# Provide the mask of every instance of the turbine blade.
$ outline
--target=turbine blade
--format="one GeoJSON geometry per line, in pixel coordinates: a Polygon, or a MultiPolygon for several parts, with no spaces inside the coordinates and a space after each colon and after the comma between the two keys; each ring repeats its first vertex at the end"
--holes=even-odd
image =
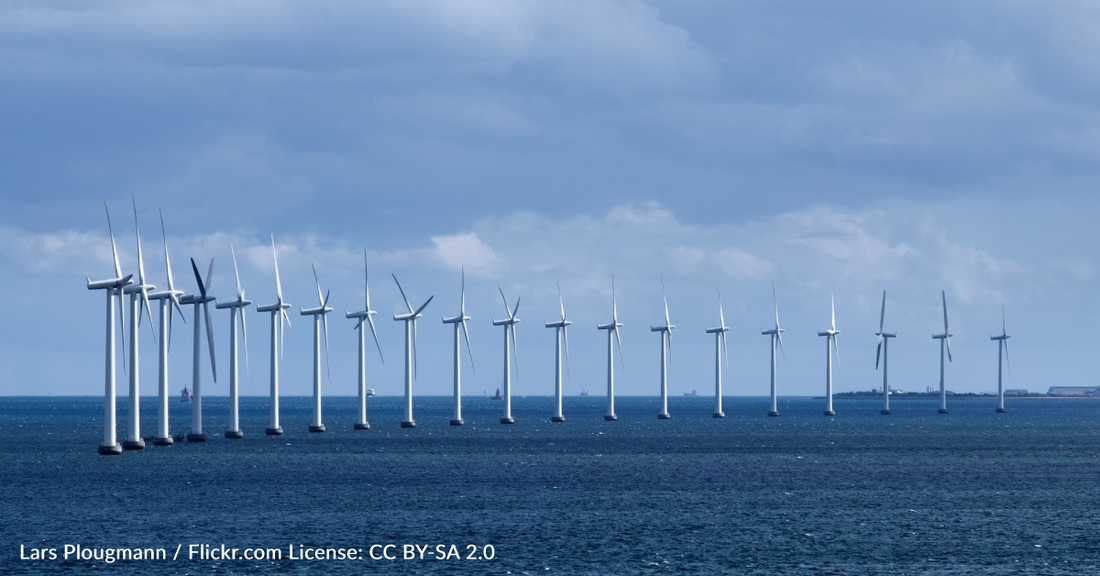
{"type": "Polygon", "coordinates": [[[461,317],[465,317],[465,310],[464,287],[464,266],[462,267],[461,290],[460,315],[461,317]]]}
{"type": "Polygon", "coordinates": [[[244,353],[246,360],[246,377],[250,377],[249,359],[248,350],[248,341],[247,336],[245,307],[241,307],[239,316],[240,320],[244,345],[244,353]]]}
{"type": "Polygon", "coordinates": [[[835,334],[831,337],[833,341],[833,345],[836,356],[838,369],[840,369],[840,361],[839,344],[835,334]]]}
{"type": "Polygon", "coordinates": [[[560,283],[561,282],[557,283],[557,287],[559,295],[559,302],[561,313],[561,319],[563,322],[566,318],[560,287],[560,283]]]}
{"type": "Polygon", "coordinates": [[[285,310],[281,309],[280,312],[278,325],[279,337],[279,356],[281,359],[284,355],[285,341],[285,329],[283,324],[286,315],[285,310]]]}
{"type": "Polygon", "coordinates": [[[398,280],[397,280],[395,275],[392,272],[391,275],[394,279],[398,287],[404,301],[408,309],[409,313],[413,313],[413,309],[409,303],[398,280]]]}
{"type": "Polygon", "coordinates": [[[617,323],[617,304],[616,293],[615,288],[614,277],[612,276],[613,300],[613,323],[617,323]]]}
{"type": "Polygon", "coordinates": [[[774,283],[772,284],[773,292],[773,302],[775,314],[775,325],[778,330],[779,326],[779,318],[776,293],[774,283]]]}
{"type": "Polygon", "coordinates": [[[287,313],[285,308],[284,308],[282,309],[281,310],[281,314],[287,325],[292,327],[292,324],[289,316],[287,313]]]}
{"type": "Polygon", "coordinates": [[[519,297],[513,310],[511,311],[510,318],[514,320],[516,315],[518,312],[519,304],[520,306],[521,297],[519,297]]]}
{"type": "Polygon", "coordinates": [[[276,250],[274,241],[272,233],[271,237],[273,256],[274,265],[275,269],[277,290],[277,295],[279,304],[282,304],[283,298],[281,287],[281,281],[278,267],[276,250]]]}
{"type": "Polygon", "coordinates": [[[113,231],[106,202],[104,202],[105,211],[107,218],[111,242],[115,268],[116,278],[122,276],[115,240],[113,235],[113,231]]]}
{"type": "Polygon", "coordinates": [[[320,307],[324,308],[324,299],[319,283],[319,281],[315,266],[312,262],[311,267],[313,271],[313,275],[315,276],[315,282],[317,289],[320,307]]]}
{"type": "Polygon", "coordinates": [[[413,347],[412,352],[414,367],[414,381],[417,377],[418,370],[417,355],[417,335],[415,317],[411,320],[412,324],[413,347]]]}
{"type": "Polygon", "coordinates": [[[877,348],[876,355],[876,370],[878,369],[881,355],[883,341],[884,339],[880,336],[877,348]]]}
{"type": "Polygon", "coordinates": [[[327,304],[330,298],[331,290],[330,288],[326,293],[325,297],[322,302],[322,308],[327,308],[327,304]]]}
{"type": "Polygon", "coordinates": [[[502,300],[506,310],[506,315],[511,315],[511,311],[509,306],[507,303],[505,295],[503,293],[502,289],[498,285],[498,290],[502,298],[502,300]]]}
{"type": "Polygon", "coordinates": [[[205,288],[203,292],[203,297],[209,291],[212,284],[212,276],[214,264],[215,259],[212,256],[208,271],[205,283],[205,288]]]}
{"type": "Polygon", "coordinates": [[[211,316],[209,309],[208,302],[203,302],[202,306],[204,311],[207,337],[211,367],[215,384],[216,382],[216,374],[215,349],[213,335],[213,330],[211,316]]]}
{"type": "Polygon", "coordinates": [[[831,322],[832,322],[831,326],[833,331],[835,331],[835,299],[832,293],[831,295],[831,322]]]}
{"type": "Polygon", "coordinates": [[[1007,336],[1006,320],[1005,313],[1005,309],[1003,304],[1002,307],[1002,336],[1007,336]]]}
{"type": "Polygon", "coordinates": [[[428,305],[432,300],[435,296],[433,295],[422,305],[414,312],[414,316],[416,316],[420,314],[428,305]]]}
{"type": "Polygon", "coordinates": [[[231,253],[233,261],[236,281],[236,285],[238,300],[243,300],[243,296],[240,282],[239,273],[237,262],[235,258],[235,253],[233,245],[231,243],[231,253]]]}
{"type": "Polygon", "coordinates": [[[511,324],[510,327],[511,336],[513,353],[513,361],[515,365],[516,373],[516,381],[518,382],[520,378],[519,376],[518,357],[518,353],[516,341],[516,337],[515,324],[511,324]]]}
{"type": "Polygon", "coordinates": [[[476,369],[474,365],[474,360],[472,354],[472,350],[469,336],[468,332],[468,328],[465,319],[461,323],[461,328],[465,337],[469,358],[470,358],[471,368],[476,375],[476,369]]]}
{"type": "Polygon", "coordinates": [[[785,361],[785,350],[783,345],[783,341],[781,335],[781,333],[777,331],[776,335],[778,339],[779,345],[782,355],[782,356],[785,361]]]}
{"type": "MultiPolygon", "coordinates": [[[[168,249],[166,241],[166,235],[162,210],[160,213],[160,220],[162,228],[162,237],[164,248],[168,285],[169,292],[174,292],[174,285],[171,268],[168,249]]],[[[173,302],[175,300],[173,295],[173,302]]]]}
{"type": "Polygon", "coordinates": [[[943,300],[944,324],[944,333],[949,334],[947,309],[946,306],[945,291],[941,291],[941,295],[943,300]]]}
{"type": "Polygon", "coordinates": [[[672,347],[671,334],[671,330],[665,330],[664,333],[666,339],[667,337],[668,353],[668,360],[671,365],[672,357],[672,347]]]}
{"type": "Polygon", "coordinates": [[[367,260],[367,253],[364,247],[364,257],[365,279],[365,311],[370,312],[369,295],[369,268],[367,260]]]}
{"type": "Polygon", "coordinates": [[[728,358],[728,348],[726,338],[726,332],[720,332],[721,341],[722,345],[725,362],[727,369],[729,365],[728,358]]]}
{"type": "Polygon", "coordinates": [[[329,353],[329,334],[327,320],[327,314],[322,311],[321,315],[322,317],[322,322],[324,329],[326,356],[326,373],[331,379],[330,351],[329,353]]]}
{"type": "Polygon", "coordinates": [[[881,310],[880,315],[880,328],[879,332],[881,333],[883,332],[884,322],[885,305],[886,295],[886,290],[884,290],[883,293],[881,310]]]}
{"type": "Polygon", "coordinates": [[[568,335],[567,326],[563,326],[562,329],[565,347],[565,356],[567,371],[567,375],[571,377],[569,359],[569,354],[568,335]]]}
{"type": "Polygon", "coordinates": [[[623,354],[621,340],[618,329],[617,328],[613,328],[615,335],[616,340],[619,346],[618,346],[620,354],[620,358],[623,369],[625,372],[625,360],[623,354]]]}
{"type": "Polygon", "coordinates": [[[950,342],[950,338],[945,336],[945,340],[949,362],[953,362],[952,357],[950,342]]]}
{"type": "Polygon", "coordinates": [[[720,328],[725,328],[724,319],[724,315],[721,298],[720,289],[718,289],[718,295],[720,315],[720,328]]]}
{"type": "Polygon", "coordinates": [[[119,333],[121,344],[119,347],[122,357],[124,370],[127,370],[127,365],[125,339],[125,320],[124,297],[121,288],[116,289],[118,297],[119,325],[119,333]]]}
{"type": "Polygon", "coordinates": [[[1004,346],[1005,350],[1005,357],[1008,370],[1009,376],[1011,375],[1011,363],[1010,363],[1007,339],[1001,340],[1004,346]]]}
{"type": "Polygon", "coordinates": [[[367,318],[369,324],[373,335],[376,342],[376,346],[382,362],[384,365],[384,359],[375,326],[373,322],[372,316],[368,315],[367,318]]]}

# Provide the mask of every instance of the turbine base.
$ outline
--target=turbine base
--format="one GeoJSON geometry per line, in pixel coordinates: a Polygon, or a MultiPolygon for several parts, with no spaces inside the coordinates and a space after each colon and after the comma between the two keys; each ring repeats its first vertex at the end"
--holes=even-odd
{"type": "Polygon", "coordinates": [[[724,418],[726,415],[722,412],[716,412],[712,413],[712,418],[724,418]]]}
{"type": "Polygon", "coordinates": [[[354,426],[354,430],[369,430],[370,426],[369,422],[365,422],[363,423],[356,423],[354,426]]]}
{"type": "Polygon", "coordinates": [[[112,445],[100,444],[98,448],[98,453],[101,455],[120,455],[122,452],[122,447],[117,443],[112,445]]]}
{"type": "Polygon", "coordinates": [[[996,409],[996,413],[1006,413],[1006,409],[1000,407],[996,409]]]}
{"type": "Polygon", "coordinates": [[[206,435],[202,433],[188,433],[185,439],[189,442],[206,442],[206,435]]]}
{"type": "Polygon", "coordinates": [[[880,410],[880,412],[881,415],[890,415],[892,414],[892,410],[888,409],[884,409],[880,410]]]}
{"type": "Polygon", "coordinates": [[[224,437],[228,439],[240,439],[244,437],[243,431],[239,430],[230,430],[224,432],[224,437]]]}
{"type": "Polygon", "coordinates": [[[463,426],[465,423],[463,419],[451,419],[450,421],[450,425],[453,426],[463,426]]]}
{"type": "Polygon", "coordinates": [[[662,420],[671,418],[671,415],[668,413],[658,413],[657,418],[662,420]]]}
{"type": "Polygon", "coordinates": [[[822,413],[826,416],[835,416],[835,411],[831,410],[827,410],[822,413]]]}
{"type": "Polygon", "coordinates": [[[326,427],[322,424],[317,425],[309,425],[309,432],[314,433],[322,433],[326,431],[326,427]]]}
{"type": "Polygon", "coordinates": [[[404,428],[414,428],[417,426],[416,425],[415,421],[402,421],[401,423],[401,427],[404,428]]]}
{"type": "Polygon", "coordinates": [[[948,414],[948,410],[945,408],[941,408],[936,412],[939,414],[948,414]]]}
{"type": "Polygon", "coordinates": [[[282,427],[276,427],[272,428],[265,428],[265,434],[271,436],[282,435],[284,431],[283,431],[282,427]]]}
{"type": "Polygon", "coordinates": [[[607,421],[613,421],[617,420],[617,415],[611,414],[606,414],[608,415],[604,415],[604,420],[607,421]]]}
{"type": "Polygon", "coordinates": [[[174,444],[174,439],[170,436],[166,437],[153,437],[153,445],[158,446],[170,446],[174,444]]]}
{"type": "Polygon", "coordinates": [[[122,444],[123,449],[128,450],[141,450],[145,448],[145,441],[141,439],[136,440],[125,440],[122,444]]]}
{"type": "Polygon", "coordinates": [[[772,417],[777,417],[780,415],[778,411],[769,411],[767,414],[767,416],[772,417]]]}
{"type": "Polygon", "coordinates": [[[500,423],[503,424],[514,424],[514,419],[510,417],[503,417],[501,418],[500,419],[500,423]]]}
{"type": "Polygon", "coordinates": [[[565,422],[565,417],[563,416],[553,416],[551,419],[552,422],[557,422],[555,423],[561,422],[565,422]]]}

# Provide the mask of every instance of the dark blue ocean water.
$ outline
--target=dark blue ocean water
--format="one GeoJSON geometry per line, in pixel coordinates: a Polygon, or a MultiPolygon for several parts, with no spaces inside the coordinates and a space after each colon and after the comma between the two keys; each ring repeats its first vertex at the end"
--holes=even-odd
{"type": "MultiPolygon", "coordinates": [[[[224,440],[227,399],[205,399],[209,441],[102,457],[95,452],[101,436],[102,398],[0,398],[0,543],[0,573],[233,574],[666,574],[1079,574],[1100,572],[1100,401],[1016,399],[999,415],[990,399],[952,400],[950,415],[937,415],[935,400],[895,400],[893,416],[879,416],[879,400],[837,400],[835,419],[822,416],[822,400],[783,399],[780,418],[767,418],[765,398],[726,398],[726,419],[712,419],[709,398],[671,398],[672,420],[658,421],[656,398],[619,398],[617,422],[604,422],[602,397],[566,398],[566,424],[550,424],[552,398],[515,398],[515,426],[499,425],[500,402],[474,396],[465,400],[466,427],[449,427],[450,398],[416,399],[417,429],[400,429],[401,398],[370,399],[371,431],[353,432],[354,398],[325,399],[326,434],[308,434],[310,399],[283,399],[284,437],[265,437],[267,399],[242,398],[242,440],[224,440]],[[288,550],[289,545],[364,548],[374,544],[459,545],[493,546],[493,560],[186,560],[188,544],[288,550]],[[183,548],[177,561],[36,561],[20,559],[20,546],[63,549],[65,544],[99,547],[183,548]]],[[[187,431],[191,406],[172,399],[173,434],[187,431]]],[[[143,399],[143,436],[155,431],[155,398],[143,399]]],[[[125,400],[120,398],[119,432],[125,432],[125,400]]]]}

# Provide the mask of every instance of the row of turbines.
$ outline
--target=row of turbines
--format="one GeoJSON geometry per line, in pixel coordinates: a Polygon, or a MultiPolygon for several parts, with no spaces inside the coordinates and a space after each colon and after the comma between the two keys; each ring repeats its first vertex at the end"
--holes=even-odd
{"type": "MultiPolygon", "coordinates": [[[[238,382],[238,324],[244,343],[247,368],[246,308],[254,304],[245,298],[232,245],[236,292],[234,300],[218,301],[211,293],[214,259],[210,263],[204,280],[193,258],[190,262],[199,294],[186,294],[174,287],[162,213],[161,223],[168,289],[156,292],[145,276],[136,201],[134,207],[138,267],[136,284],[131,273],[123,276],[109,214],[105,203],[114,264],[114,278],[87,282],[87,289],[106,291],[105,421],[99,454],[110,455],[146,447],[140,432],[138,334],[143,313],[148,319],[159,352],[158,426],[153,445],[172,445],[173,437],[169,434],[167,366],[174,314],[177,310],[183,319],[182,305],[193,305],[192,422],[188,442],[204,442],[201,381],[202,329],[205,325],[208,355],[215,384],[217,376],[210,304],[230,312],[229,388],[230,419],[225,438],[240,438],[238,382]],[[128,435],[121,445],[117,442],[115,394],[116,387],[115,310],[117,300],[120,339],[125,342],[124,295],[129,295],[129,352],[121,355],[129,376],[128,435]],[[159,330],[153,331],[151,301],[159,301],[159,330]]],[[[276,301],[269,305],[256,305],[256,311],[270,313],[270,406],[268,435],[283,434],[279,419],[279,361],[283,353],[284,327],[290,325],[289,304],[283,297],[273,236],[272,254],[275,267],[276,301]]],[[[325,432],[322,416],[321,339],[325,344],[325,361],[328,366],[328,314],[335,310],[328,306],[330,291],[322,291],[315,266],[313,270],[319,306],[300,310],[300,315],[313,318],[313,411],[310,432],[325,432]]],[[[413,385],[417,369],[417,321],[435,296],[414,309],[395,275],[391,274],[403,298],[408,313],[394,314],[392,320],[404,322],[404,411],[401,427],[413,428],[413,385]]],[[[358,411],[355,430],[370,429],[367,417],[366,328],[370,327],[380,359],[384,362],[370,303],[369,271],[364,250],[365,303],[362,311],[346,313],[346,317],[357,321],[358,343],[358,411]]],[[[472,368],[475,372],[467,322],[473,319],[466,314],[463,273],[459,314],[441,321],[453,326],[454,404],[450,425],[463,426],[461,398],[461,344],[464,339],[472,368]]],[[[510,306],[503,291],[499,289],[507,316],[492,323],[504,328],[503,408],[501,424],[514,424],[511,409],[511,372],[514,364],[518,376],[515,330],[520,299],[510,306]]],[[[625,369],[613,277],[611,321],[596,326],[607,333],[607,407],[604,420],[616,421],[614,385],[616,346],[621,364],[625,369]]],[[[568,369],[568,319],[558,286],[560,318],[543,324],[555,330],[555,406],[552,422],[565,422],[562,406],[562,356],[568,369]]],[[[664,325],[650,327],[661,339],[659,419],[669,419],[667,366],[671,356],[672,330],[667,301],[664,297],[664,325]]],[[[715,418],[725,417],[722,407],[722,369],[728,366],[727,331],[719,292],[719,325],[705,331],[715,335],[715,418]]],[[[777,417],[777,351],[783,352],[782,329],[773,285],[774,327],[760,333],[771,337],[770,416],[777,417]]],[[[883,368],[883,415],[890,415],[887,361],[889,340],[897,336],[884,330],[886,295],[883,291],[875,369],[883,368]]],[[[839,362],[834,305],[830,329],[817,333],[826,340],[826,416],[834,416],[832,367],[834,355],[839,362]]],[[[941,292],[945,331],[932,337],[940,341],[940,414],[946,414],[945,361],[951,362],[950,334],[945,293],[941,292]]],[[[1007,333],[1002,309],[1002,334],[990,338],[998,343],[998,413],[1005,413],[1002,362],[1007,359],[1007,333]]]]}

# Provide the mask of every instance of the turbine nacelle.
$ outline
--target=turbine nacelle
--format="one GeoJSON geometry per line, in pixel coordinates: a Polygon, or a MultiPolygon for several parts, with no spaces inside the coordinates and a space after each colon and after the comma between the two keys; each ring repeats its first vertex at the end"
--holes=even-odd
{"type": "Polygon", "coordinates": [[[562,319],[564,320],[560,320],[552,322],[545,322],[545,327],[549,328],[553,327],[554,328],[563,328],[567,326],[572,325],[571,321],[566,320],[562,319]]]}
{"type": "Polygon", "coordinates": [[[129,274],[123,277],[97,281],[92,281],[87,278],[87,286],[88,290],[113,289],[121,288],[132,284],[133,280],[132,281],[133,274],[129,274]]]}

